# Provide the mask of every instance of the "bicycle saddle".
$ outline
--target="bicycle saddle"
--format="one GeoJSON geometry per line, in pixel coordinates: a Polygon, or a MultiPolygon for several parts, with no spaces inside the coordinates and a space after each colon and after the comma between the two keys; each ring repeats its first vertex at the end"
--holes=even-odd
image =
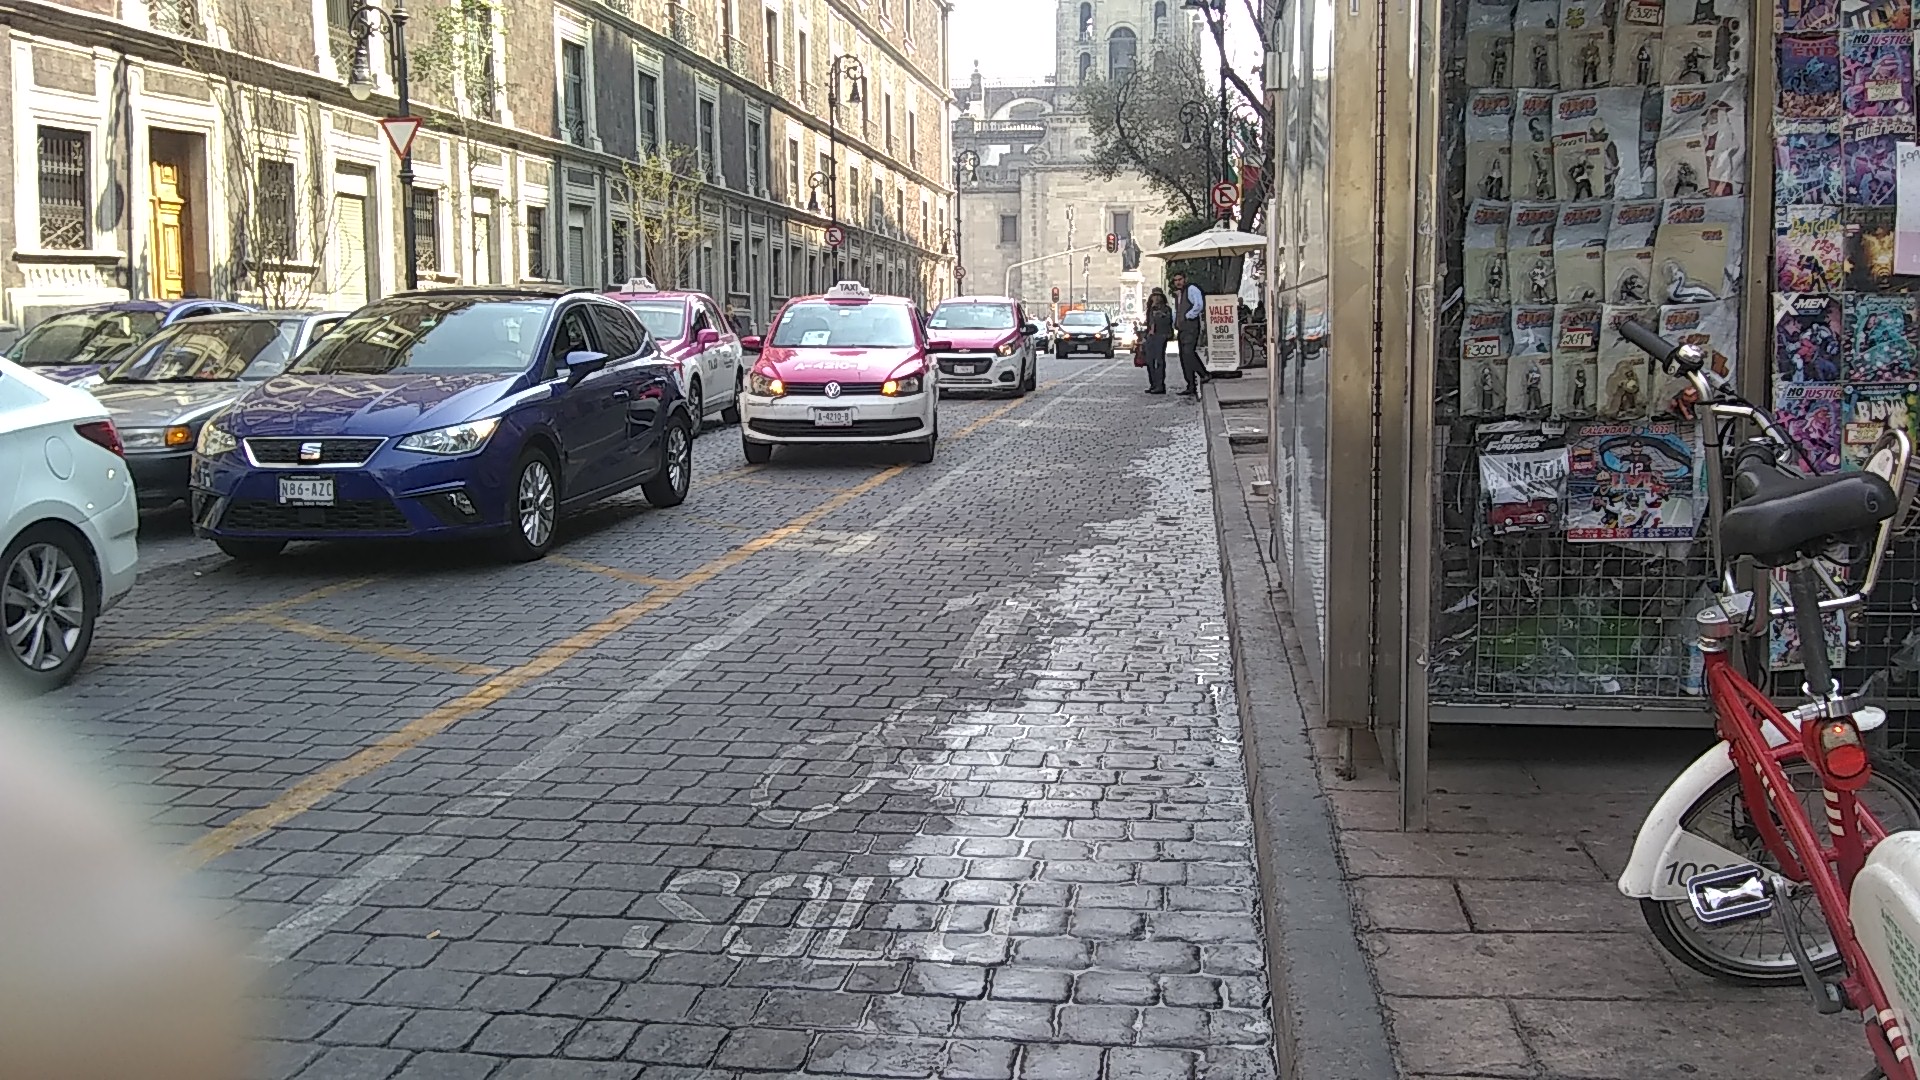
{"type": "Polygon", "coordinates": [[[1724,514],[1721,531],[1722,549],[1728,557],[1750,556],[1766,567],[1788,564],[1803,551],[1826,547],[1831,539],[1876,526],[1894,515],[1898,503],[1890,484],[1876,473],[1855,472],[1810,476],[1793,476],[1770,466],[1756,465],[1738,470],[1734,487],[1742,500],[1724,514]]]}

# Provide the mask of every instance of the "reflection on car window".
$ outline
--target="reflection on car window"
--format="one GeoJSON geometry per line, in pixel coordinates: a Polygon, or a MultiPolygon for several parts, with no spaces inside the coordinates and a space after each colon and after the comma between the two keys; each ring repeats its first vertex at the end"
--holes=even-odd
{"type": "Polygon", "coordinates": [[[159,330],[162,317],[160,312],[138,311],[80,311],[56,315],[40,323],[15,343],[6,358],[29,367],[79,363],[101,363],[113,354],[149,337],[159,330]]]}
{"type": "Polygon", "coordinates": [[[627,301],[626,306],[636,314],[652,336],[656,339],[669,342],[676,341],[682,337],[686,328],[686,315],[684,303],[677,301],[627,301]]]}
{"type": "Polygon", "coordinates": [[[937,306],[928,324],[933,329],[964,330],[1000,330],[1011,329],[1014,325],[1014,311],[1010,305],[986,303],[948,303],[937,306]]]}
{"type": "Polygon", "coordinates": [[[642,325],[636,319],[618,307],[600,304],[592,304],[582,309],[590,312],[594,328],[602,346],[601,350],[617,361],[642,353],[646,335],[642,325]]]}
{"type": "Polygon", "coordinates": [[[773,329],[771,344],[776,347],[797,348],[908,348],[916,344],[912,312],[903,306],[883,303],[837,304],[822,301],[797,304],[788,308],[773,329]]]}
{"type": "Polygon", "coordinates": [[[1062,320],[1064,325],[1073,326],[1092,326],[1097,327],[1107,325],[1107,316],[1101,312],[1077,311],[1067,313],[1062,320]]]}
{"type": "Polygon", "coordinates": [[[268,378],[286,368],[301,325],[293,320],[250,319],[243,321],[212,321],[190,320],[176,324],[133,353],[105,377],[112,382],[178,382],[268,378]]]}
{"type": "Polygon", "coordinates": [[[550,304],[534,301],[478,301],[463,296],[441,299],[412,297],[376,303],[349,317],[304,352],[288,370],[300,374],[424,372],[504,372],[525,370],[531,363],[550,304]]]}
{"type": "Polygon", "coordinates": [[[597,351],[587,323],[585,311],[577,306],[566,312],[556,330],[549,354],[549,370],[555,370],[566,367],[568,354],[577,351],[597,351]]]}

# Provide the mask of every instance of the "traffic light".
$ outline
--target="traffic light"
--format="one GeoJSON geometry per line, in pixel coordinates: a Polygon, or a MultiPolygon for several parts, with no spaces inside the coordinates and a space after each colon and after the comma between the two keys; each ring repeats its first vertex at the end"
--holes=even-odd
{"type": "Polygon", "coordinates": [[[1105,248],[1108,253],[1114,253],[1118,251],[1118,238],[1116,234],[1110,233],[1106,235],[1105,248]]]}
{"type": "Polygon", "coordinates": [[[1056,304],[1058,304],[1060,300],[1060,289],[1055,285],[1051,290],[1051,301],[1056,304]]]}

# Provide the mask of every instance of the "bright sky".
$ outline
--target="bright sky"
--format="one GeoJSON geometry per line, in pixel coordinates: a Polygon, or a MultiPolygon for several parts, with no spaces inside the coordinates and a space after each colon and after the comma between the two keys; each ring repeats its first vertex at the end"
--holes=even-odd
{"type": "MultiPolygon", "coordinates": [[[[955,0],[950,20],[950,85],[963,85],[978,60],[983,77],[989,82],[1036,83],[1053,72],[1056,3],[1045,0],[955,0]]],[[[1246,5],[1240,0],[1228,0],[1229,51],[1243,70],[1258,62],[1258,45],[1247,22],[1246,5]]],[[[1204,61],[1210,65],[1217,63],[1209,43],[1204,61]]]]}

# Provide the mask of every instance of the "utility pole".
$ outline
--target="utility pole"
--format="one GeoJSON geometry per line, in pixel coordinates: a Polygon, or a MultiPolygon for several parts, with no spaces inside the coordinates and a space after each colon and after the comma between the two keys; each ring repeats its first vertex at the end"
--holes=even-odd
{"type": "Polygon", "coordinates": [[[1083,259],[1083,270],[1082,299],[1083,305],[1090,305],[1091,301],[1090,292],[1090,277],[1091,255],[1085,255],[1083,259]]]}

